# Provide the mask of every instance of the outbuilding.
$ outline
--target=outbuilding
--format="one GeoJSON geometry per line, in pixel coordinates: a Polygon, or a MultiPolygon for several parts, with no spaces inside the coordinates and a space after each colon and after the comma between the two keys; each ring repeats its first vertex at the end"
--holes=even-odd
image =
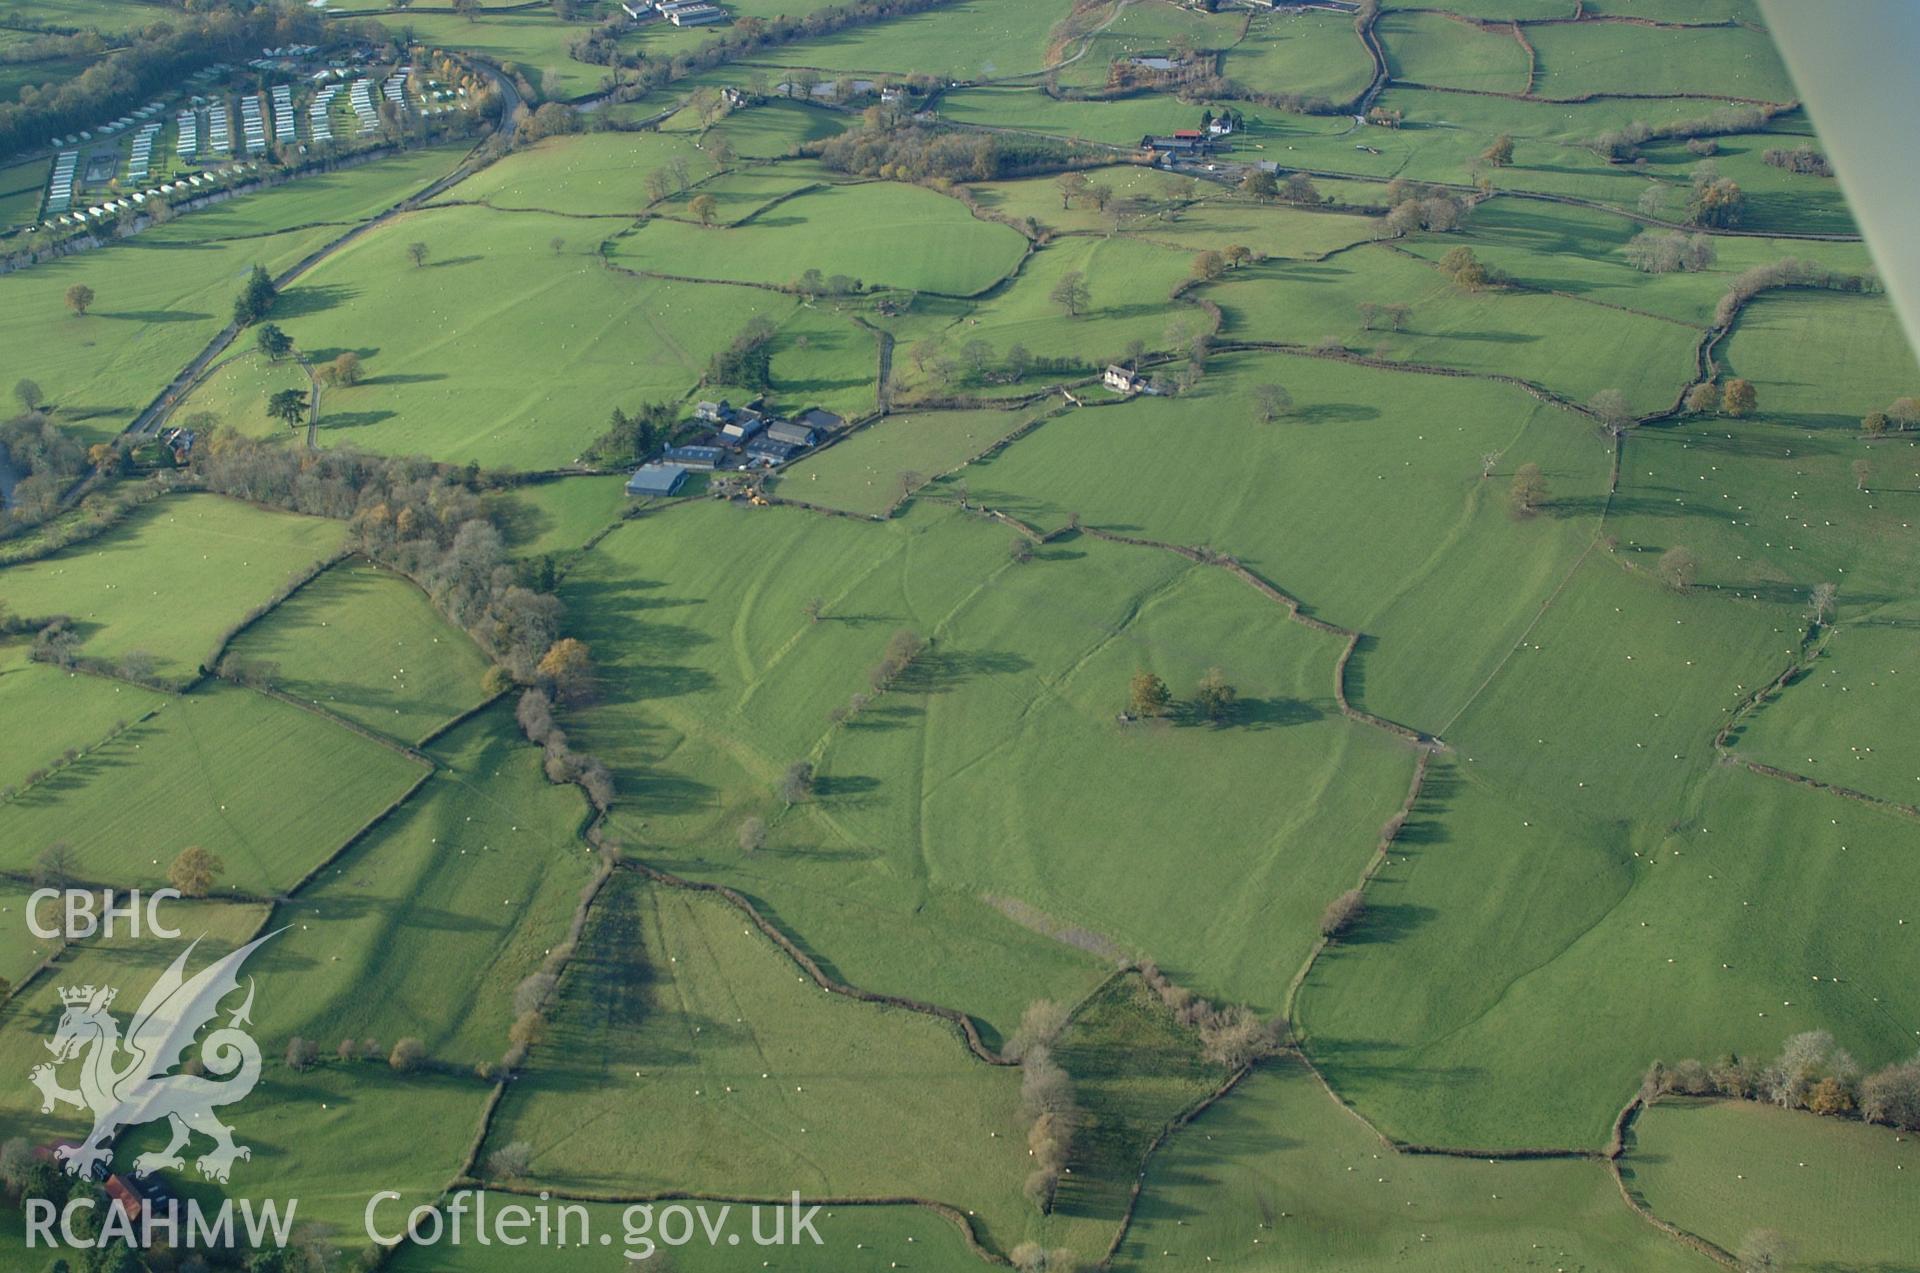
{"type": "Polygon", "coordinates": [[[677,494],[687,481],[690,472],[682,465],[666,463],[650,463],[642,466],[632,474],[626,486],[626,493],[632,496],[668,497],[677,494]]]}

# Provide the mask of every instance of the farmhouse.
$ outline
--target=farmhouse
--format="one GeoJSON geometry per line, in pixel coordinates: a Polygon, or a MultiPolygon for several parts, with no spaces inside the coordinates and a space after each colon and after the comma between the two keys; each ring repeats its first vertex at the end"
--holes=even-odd
{"type": "Polygon", "coordinates": [[[678,446],[665,449],[662,457],[663,461],[692,469],[714,469],[724,461],[725,453],[722,448],[711,446],[678,446]]]}
{"type": "Polygon", "coordinates": [[[734,410],[728,401],[722,400],[718,402],[704,401],[697,403],[694,412],[695,419],[705,423],[720,424],[732,418],[734,410]]]}
{"type": "Polygon", "coordinates": [[[689,470],[681,464],[657,463],[644,464],[632,474],[625,488],[628,495],[635,496],[670,496],[677,494],[689,476],[689,470]]]}
{"type": "Polygon", "coordinates": [[[1118,392],[1130,394],[1140,391],[1144,384],[1144,379],[1134,371],[1116,364],[1107,366],[1103,376],[1103,384],[1118,392]]]}

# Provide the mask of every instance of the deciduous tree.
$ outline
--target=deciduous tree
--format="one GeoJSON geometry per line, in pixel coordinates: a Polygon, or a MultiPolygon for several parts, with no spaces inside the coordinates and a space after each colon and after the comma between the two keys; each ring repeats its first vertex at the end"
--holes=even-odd
{"type": "Polygon", "coordinates": [[[1129,710],[1132,715],[1145,718],[1159,717],[1165,714],[1169,707],[1172,697],[1170,689],[1162,678],[1150,671],[1142,669],[1135,672],[1129,685],[1129,710]]]}
{"type": "Polygon", "coordinates": [[[178,854],[168,869],[168,882],[184,896],[197,898],[207,896],[226,867],[221,858],[206,848],[199,846],[189,846],[178,854]]]}
{"type": "Polygon", "coordinates": [[[65,300],[68,307],[76,316],[84,317],[95,300],[95,292],[91,287],[83,283],[76,283],[66,289],[65,300]]]}

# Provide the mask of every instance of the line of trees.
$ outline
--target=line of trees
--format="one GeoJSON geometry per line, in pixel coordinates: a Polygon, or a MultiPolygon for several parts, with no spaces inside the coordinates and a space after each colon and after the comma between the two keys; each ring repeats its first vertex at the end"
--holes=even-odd
{"type": "Polygon", "coordinates": [[[1739,274],[1716,305],[1715,326],[1725,327],[1731,324],[1744,304],[1762,292],[1778,288],[1798,287],[1867,294],[1881,292],[1882,285],[1876,271],[1848,272],[1809,259],[1789,257],[1772,263],[1751,267],[1739,274]]]}
{"type": "Polygon", "coordinates": [[[1023,135],[978,133],[917,123],[876,127],[863,119],[861,127],[803,146],[802,150],[836,171],[903,181],[979,181],[1026,172],[1063,168],[1088,159],[1091,153],[1066,141],[1023,135]]]}
{"type": "Polygon", "coordinates": [[[769,392],[773,386],[771,371],[772,343],[776,328],[766,315],[755,315],[729,345],[712,356],[705,374],[706,383],[714,385],[731,386],[769,392]]]}
{"type": "Polygon", "coordinates": [[[1762,159],[1766,164],[1795,173],[1825,177],[1833,177],[1833,171],[1825,156],[1809,143],[1792,148],[1768,148],[1762,152],[1762,159]]]}
{"type": "Polygon", "coordinates": [[[251,501],[350,522],[349,546],[415,580],[449,620],[468,632],[517,682],[533,683],[541,659],[558,638],[562,609],[559,599],[528,587],[483,505],[478,466],[460,470],[420,457],[375,457],[344,446],[317,453],[281,446],[223,427],[194,447],[193,470],[211,490],[251,501]]]}
{"type": "Polygon", "coordinates": [[[1890,1064],[1869,1074],[1825,1031],[1807,1031],[1788,1038],[1779,1056],[1770,1061],[1758,1061],[1730,1053],[1711,1065],[1688,1059],[1669,1066],[1655,1061],[1644,1080],[1642,1092],[1650,1100],[1666,1094],[1720,1097],[1773,1103],[1783,1108],[1802,1109],[1824,1116],[1852,1117],[1909,1131],[1920,1131],[1920,1057],[1890,1064]]]}

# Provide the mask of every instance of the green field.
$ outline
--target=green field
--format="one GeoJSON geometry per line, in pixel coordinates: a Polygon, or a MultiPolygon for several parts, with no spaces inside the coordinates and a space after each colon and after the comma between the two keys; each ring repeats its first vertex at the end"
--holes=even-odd
{"type": "Polygon", "coordinates": [[[104,739],[121,725],[160,707],[165,697],[139,687],[117,683],[28,661],[26,641],[0,646],[0,709],[10,721],[34,721],[35,729],[10,731],[0,738],[0,787],[20,786],[32,771],[53,765],[69,750],[82,751],[104,739]]]}
{"type": "Polygon", "coordinates": [[[502,213],[474,206],[422,211],[382,226],[331,257],[285,293],[275,316],[309,355],[321,359],[350,348],[362,356],[367,373],[359,385],[327,394],[319,430],[322,446],[348,443],[388,453],[429,452],[448,461],[528,468],[569,463],[603,430],[612,403],[678,399],[695,385],[711,353],[725,346],[755,314],[783,319],[795,304],[787,297],[754,289],[642,280],[608,271],[592,254],[607,231],[595,222],[536,213],[502,213]],[[517,354],[525,330],[538,323],[553,334],[543,377],[529,378],[517,354]],[[387,289],[416,279],[422,291],[405,307],[386,304],[387,289]],[[427,242],[431,254],[423,267],[412,267],[405,252],[412,242],[427,242]]]}
{"type": "Polygon", "coordinates": [[[267,402],[275,392],[291,389],[308,395],[313,385],[306,370],[292,358],[275,362],[255,351],[246,351],[225,360],[213,368],[181,400],[170,419],[182,422],[209,412],[218,425],[235,429],[250,436],[304,440],[304,428],[290,432],[285,422],[268,414],[267,402]]]}
{"type": "Polygon", "coordinates": [[[1920,1151],[1911,1137],[1886,1129],[1748,1102],[1663,1100],[1637,1119],[1633,1148],[1624,1161],[1632,1187],[1658,1217],[1735,1252],[1753,1229],[1771,1229],[1787,1239],[1789,1268],[1907,1268],[1920,1261],[1920,1239],[1907,1222],[1920,1188],[1920,1151]]]}
{"type": "Polygon", "coordinates": [[[1017,1109],[1017,1076],[971,1058],[956,1032],[938,1020],[830,996],[797,975],[791,961],[725,904],[702,895],[649,886],[623,874],[603,894],[555,1009],[549,1044],[539,1047],[493,1123],[489,1146],[525,1141],[534,1147],[532,1178],[552,1187],[632,1193],[671,1188],[780,1199],[796,1188],[805,1196],[945,1195],[977,1212],[982,1229],[1010,1247],[1030,1221],[1017,1192],[1026,1170],[1017,1109]],[[640,1158],[575,1153],[585,1127],[596,1137],[645,1136],[654,1150],[640,1158]],[[921,1152],[932,1135],[945,1141],[938,1156],[921,1152]]]}
{"type": "MultiPolygon", "coordinates": [[[[169,1172],[191,1198],[292,1196],[339,1250],[320,1263],[435,1270],[1238,1269],[1258,1273],[1699,1270],[1771,1227],[1805,1270],[1916,1268],[1909,1133],[1759,1105],[1660,1099],[1613,1132],[1654,1061],[1774,1056],[1796,1032],[1828,1031],[1865,1073],[1911,1059],[1920,1036],[1917,699],[1920,433],[1860,421],[1920,392],[1920,369],[1838,180],[1767,164],[1769,148],[1830,147],[1805,111],[1728,107],[1796,97],[1756,0],[1392,0],[1350,8],[944,0],[915,10],[727,0],[724,24],[628,21],[615,5],[437,4],[332,17],[317,64],[489,61],[532,87],[471,137],[299,179],[67,254],[0,274],[0,389],[86,446],[114,438],[223,332],[249,269],[300,270],[267,312],[299,355],[269,363],[244,329],[193,380],[171,419],[271,440],[171,474],[181,488],[52,553],[141,490],[154,448],[72,490],[44,525],[4,514],[0,670],[0,977],[28,984],[0,1008],[0,1069],[30,1070],[72,984],[114,985],[130,1010],[173,946],[41,939],[17,921],[40,880],[151,890],[190,844],[224,859],[213,899],[178,905],[209,954],[278,929],[249,971],[264,1077],[233,1125],[255,1153],[227,1188],[169,1172]],[[559,1250],[444,1243],[364,1251],[366,1198],[398,1189],[386,1220],[471,1185],[490,1205],[577,1202],[594,1236],[559,1250]],[[742,447],[669,500],[628,497],[629,470],[665,446],[713,440],[694,405],[723,399],[787,418],[817,406],[849,426],[783,464],[742,447]],[[745,1210],[798,1195],[820,1205],[821,1248],[702,1241],[630,1260],[627,1204],[745,1210]],[[1705,179],[1737,182],[1746,203],[1689,271],[1642,272],[1635,237],[1679,225],[1705,179]],[[322,385],[311,431],[273,422],[266,400],[351,351],[359,382],[322,385]],[[1214,152],[1187,162],[1138,146],[1231,109],[1245,118],[1214,152]],[[372,561],[340,555],[352,527],[285,509],[324,506],[407,528],[372,561]],[[1446,191],[1460,224],[1404,233],[1390,206],[1446,191]],[[28,657],[54,615],[73,622],[84,671],[28,657]],[[1787,257],[1832,282],[1725,300],[1787,257]],[[1690,387],[1750,382],[1753,411],[1684,410],[1690,387]],[[1071,1089],[1059,1178],[1036,1113],[1071,1089]],[[1315,184],[1262,200],[1244,180],[1255,165],[1315,184]],[[1149,381],[1125,394],[1100,381],[1119,362],[1149,381]],[[1456,282],[1461,249],[1488,269],[1485,287],[1456,282]],[[547,605],[571,646],[521,622],[547,605]],[[1150,84],[1126,60],[1168,57],[1150,84]]],[[[122,33],[171,12],[163,3],[20,0],[0,45],[91,23],[122,33]]],[[[45,150],[0,165],[0,222],[32,217],[49,176],[45,150]]],[[[29,420],[8,424],[8,478],[79,464],[29,420]]],[[[33,1146],[80,1131],[16,1082],[0,1121],[33,1146]]],[[[0,1265],[40,1266],[1,1187],[0,1265]]]]}
{"type": "Polygon", "coordinates": [[[592,865],[590,853],[574,835],[585,809],[577,791],[545,782],[536,751],[520,745],[507,708],[501,706],[463,725],[433,746],[436,774],[418,794],[293,901],[279,907],[274,920],[290,929],[274,949],[260,954],[263,976],[278,972],[301,988],[300,1001],[277,1014],[279,1029],[320,1040],[328,1050],[341,1038],[420,1036],[433,1057],[464,1069],[505,1052],[516,988],[562,937],[592,865]]]}
{"type": "Polygon", "coordinates": [[[1376,33],[1386,50],[1390,72],[1395,80],[1426,86],[1521,93],[1527,90],[1527,53],[1508,30],[1488,29],[1436,12],[1403,13],[1389,12],[1376,23],[1376,33]]]}
{"type": "Polygon", "coordinates": [[[0,841],[7,846],[0,864],[10,871],[28,871],[45,848],[58,841],[70,845],[80,879],[158,888],[177,853],[191,845],[203,846],[225,861],[219,887],[255,895],[292,886],[418,780],[421,766],[330,721],[247,690],[217,685],[176,699],[158,713],[0,806],[0,841]]]}
{"type": "Polygon", "coordinates": [[[494,499],[493,507],[510,547],[518,555],[528,557],[573,551],[583,547],[592,536],[620,518],[629,502],[624,492],[624,478],[615,476],[565,479],[521,486],[494,499]]]}
{"type": "Polygon", "coordinates": [[[210,495],[188,494],[148,502],[101,536],[53,556],[0,570],[0,596],[14,613],[25,616],[68,616],[83,639],[81,654],[113,661],[135,651],[151,654],[156,670],[169,677],[189,676],[210,655],[217,640],[293,576],[338,550],[345,533],[340,523],[270,511],[210,495]]]}
{"type": "Polygon", "coordinates": [[[695,223],[655,218],[617,242],[616,259],[632,268],[686,275],[686,262],[703,258],[709,262],[695,277],[788,285],[809,267],[827,276],[846,275],[870,285],[895,286],[942,294],[969,295],[985,290],[1017,264],[1026,245],[1019,235],[1006,227],[973,219],[963,205],[927,191],[890,183],[862,183],[806,192],[778,205],[773,212],[736,227],[704,228],[695,223]]]}
{"type": "Polygon", "coordinates": [[[262,659],[278,668],[267,677],[276,688],[407,744],[415,742],[482,701],[481,677],[489,663],[467,636],[448,625],[414,583],[356,558],[324,572],[230,646],[231,657],[257,664],[262,659]]]}
{"type": "Polygon", "coordinates": [[[1626,1210],[1601,1163],[1576,1161],[1515,1163],[1396,1154],[1332,1102],[1303,1066],[1283,1061],[1265,1068],[1192,1124],[1149,1169],[1144,1196],[1114,1267],[1129,1270],[1206,1267],[1274,1271],[1307,1268],[1465,1270],[1497,1268],[1711,1270],[1715,1264],[1667,1239],[1626,1210]]]}
{"type": "Polygon", "coordinates": [[[953,470],[1033,419],[1033,411],[936,412],[891,416],[793,467],[773,488],[783,498],[875,516],[883,514],[902,496],[903,474],[917,474],[921,482],[953,470]]]}
{"type": "MultiPolygon", "coordinates": [[[[650,201],[644,178],[678,158],[685,160],[694,179],[710,176],[714,167],[684,138],[661,133],[610,132],[549,138],[483,169],[446,191],[442,201],[479,201],[501,209],[530,208],[614,217],[638,215],[650,201]]],[[[610,221],[605,231],[612,233],[619,225],[610,221]]]]}
{"type": "Polygon", "coordinates": [[[1920,678],[1914,664],[1910,622],[1891,616],[1840,626],[1807,673],[1750,720],[1733,745],[1745,756],[1777,768],[1907,805],[1920,804],[1920,758],[1905,722],[1911,718],[1914,692],[1909,685],[1920,678]]]}
{"type": "Polygon", "coordinates": [[[1230,49],[1222,69],[1229,78],[1265,92],[1322,96],[1336,102],[1346,102],[1364,91],[1372,79],[1373,65],[1347,16],[1323,11],[1301,10],[1255,16],[1244,38],[1230,49]]]}
{"type": "Polygon", "coordinates": [[[1628,23],[1541,25],[1527,29],[1539,57],[1534,92],[1545,97],[1577,97],[1585,93],[1609,91],[1629,82],[1645,93],[1694,93],[1708,99],[1745,98],[1779,103],[1797,99],[1785,68],[1764,31],[1742,26],[1714,29],[1659,29],[1628,23]]]}

